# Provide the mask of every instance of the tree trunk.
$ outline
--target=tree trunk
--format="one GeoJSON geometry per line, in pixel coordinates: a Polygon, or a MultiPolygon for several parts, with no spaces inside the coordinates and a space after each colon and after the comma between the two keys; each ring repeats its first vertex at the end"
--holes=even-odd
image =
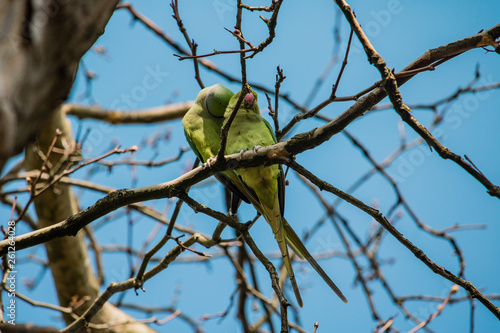
{"type": "Polygon", "coordinates": [[[50,115],[68,96],[80,59],[88,50],[102,33],[119,0],[0,0],[0,173],[8,158],[19,153],[34,137],[50,117],[50,115]]]}

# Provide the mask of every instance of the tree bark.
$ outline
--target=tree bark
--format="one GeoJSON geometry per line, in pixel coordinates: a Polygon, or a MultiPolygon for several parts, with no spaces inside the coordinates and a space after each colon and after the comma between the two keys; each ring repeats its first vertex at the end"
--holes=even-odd
{"type": "Polygon", "coordinates": [[[119,0],[0,0],[0,172],[9,157],[21,152],[24,147],[33,139],[36,133],[43,127],[50,115],[68,97],[80,59],[101,35],[119,0]]]}

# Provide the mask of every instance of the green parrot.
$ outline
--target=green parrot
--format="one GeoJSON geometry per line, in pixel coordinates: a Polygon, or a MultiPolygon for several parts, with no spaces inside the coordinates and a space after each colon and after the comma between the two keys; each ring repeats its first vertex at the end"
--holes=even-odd
{"type": "Polygon", "coordinates": [[[221,129],[224,119],[224,114],[229,101],[234,94],[230,89],[220,84],[216,84],[205,88],[200,91],[194,104],[183,117],[182,122],[187,140],[194,153],[202,163],[206,162],[212,157],[216,156],[220,146],[220,135],[221,129]]]}
{"type": "MultiPolygon", "coordinates": [[[[264,217],[271,227],[283,258],[287,272],[299,306],[303,307],[303,304],[293,271],[287,245],[302,259],[306,259],[343,302],[348,302],[340,290],[323,270],[308,251],[298,236],[283,216],[284,210],[284,191],[285,183],[283,169],[278,165],[245,168],[227,171],[223,173],[239,191],[238,197],[247,202],[251,202],[259,213],[264,217]]],[[[227,155],[274,144],[277,142],[274,132],[268,122],[261,116],[257,102],[257,95],[254,91],[246,94],[234,120],[229,130],[225,154],[227,155]]],[[[227,107],[224,117],[228,119],[235,107],[241,92],[232,96],[227,107]]]]}
{"type": "MultiPolygon", "coordinates": [[[[210,165],[212,158],[216,156],[219,150],[221,141],[220,137],[222,125],[224,121],[224,114],[229,101],[234,94],[230,89],[220,84],[215,84],[200,91],[195,102],[185,115],[182,120],[186,138],[193,152],[202,163],[206,162],[210,165]]],[[[224,175],[220,174],[215,176],[224,186],[229,189],[232,195],[230,213],[236,213],[238,207],[242,200],[250,203],[230,181],[224,175]]]]}

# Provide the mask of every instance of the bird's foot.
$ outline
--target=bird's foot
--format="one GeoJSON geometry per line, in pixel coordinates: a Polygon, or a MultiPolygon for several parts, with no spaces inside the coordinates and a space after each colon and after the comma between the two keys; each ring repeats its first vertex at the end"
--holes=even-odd
{"type": "Polygon", "coordinates": [[[206,162],[207,167],[210,168],[215,164],[216,160],[216,158],[210,157],[206,162]]]}
{"type": "Polygon", "coordinates": [[[242,157],[245,152],[249,150],[248,148],[245,148],[241,150],[239,154],[239,157],[236,159],[239,161],[241,161],[242,157]]]}
{"type": "Polygon", "coordinates": [[[262,146],[258,145],[255,146],[254,145],[252,149],[254,153],[257,153],[258,150],[262,148],[262,146]]]}

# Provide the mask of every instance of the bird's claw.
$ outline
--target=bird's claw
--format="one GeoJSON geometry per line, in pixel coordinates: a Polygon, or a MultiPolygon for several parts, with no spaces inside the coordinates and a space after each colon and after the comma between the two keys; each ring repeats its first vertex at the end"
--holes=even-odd
{"type": "Polygon", "coordinates": [[[210,157],[206,162],[207,167],[210,168],[215,164],[216,158],[210,157]]]}
{"type": "Polygon", "coordinates": [[[252,149],[254,153],[258,153],[256,152],[261,148],[263,147],[259,145],[254,145],[252,149]]]}
{"type": "Polygon", "coordinates": [[[238,161],[241,161],[242,158],[244,153],[250,149],[247,148],[245,148],[241,150],[238,157],[237,158],[238,161]]]}
{"type": "MultiPolygon", "coordinates": [[[[245,148],[240,151],[239,156],[237,159],[239,161],[241,161],[243,157],[243,154],[250,149],[246,148],[245,148]]],[[[263,148],[259,145],[257,145],[252,147],[252,151],[255,153],[257,153],[257,151],[261,148],[263,148]]]]}

